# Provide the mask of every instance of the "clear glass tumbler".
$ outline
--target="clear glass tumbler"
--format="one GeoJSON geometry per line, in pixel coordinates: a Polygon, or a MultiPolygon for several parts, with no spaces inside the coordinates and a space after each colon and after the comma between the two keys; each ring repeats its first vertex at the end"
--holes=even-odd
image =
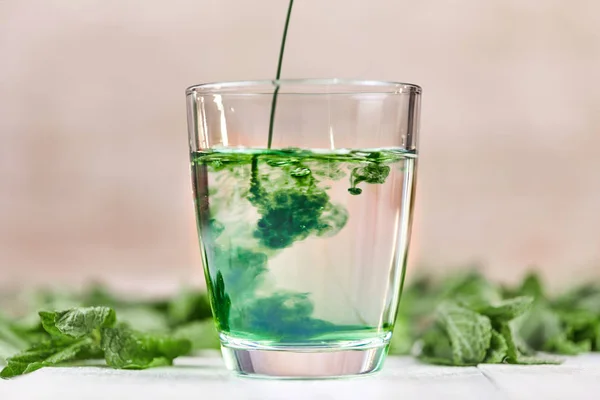
{"type": "Polygon", "coordinates": [[[417,143],[421,88],[412,84],[369,81],[295,80],[214,83],[187,88],[188,123],[195,207],[204,268],[213,314],[220,336],[223,356],[229,369],[245,375],[296,378],[330,377],[370,373],[381,368],[390,340],[402,288],[409,242],[417,157],[417,143]]]}

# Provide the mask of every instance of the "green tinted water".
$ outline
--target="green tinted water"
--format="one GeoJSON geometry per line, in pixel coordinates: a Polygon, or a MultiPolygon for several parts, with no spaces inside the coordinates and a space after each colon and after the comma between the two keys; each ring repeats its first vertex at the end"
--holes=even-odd
{"type": "Polygon", "coordinates": [[[393,322],[403,259],[397,236],[407,225],[415,155],[398,149],[353,151],[265,150],[242,150],[227,149],[192,153],[192,166],[199,230],[206,274],[213,310],[220,331],[229,337],[263,343],[300,343],[306,345],[389,336],[393,322]]]}

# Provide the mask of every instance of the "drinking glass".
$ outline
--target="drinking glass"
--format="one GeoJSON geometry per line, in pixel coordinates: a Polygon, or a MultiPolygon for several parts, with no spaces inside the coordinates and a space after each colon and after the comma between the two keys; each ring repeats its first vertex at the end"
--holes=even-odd
{"type": "Polygon", "coordinates": [[[214,319],[220,336],[223,357],[228,368],[244,375],[289,378],[312,378],[364,374],[379,370],[386,356],[404,280],[414,194],[421,87],[412,84],[372,81],[329,80],[292,80],[214,83],[192,86],[186,90],[193,191],[203,265],[214,319]]]}

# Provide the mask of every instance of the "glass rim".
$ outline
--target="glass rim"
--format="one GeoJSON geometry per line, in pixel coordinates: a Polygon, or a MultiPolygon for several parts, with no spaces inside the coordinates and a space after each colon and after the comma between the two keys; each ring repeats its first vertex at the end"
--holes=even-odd
{"type": "MultiPolygon", "coordinates": [[[[325,87],[329,86],[338,87],[347,87],[351,89],[343,91],[344,94],[379,93],[388,94],[403,94],[408,93],[417,94],[421,94],[422,89],[419,85],[408,83],[391,81],[327,78],[325,79],[290,79],[268,80],[248,80],[232,81],[212,82],[193,85],[186,88],[186,95],[196,94],[220,94],[227,93],[231,94],[258,93],[251,89],[258,89],[268,87],[274,89],[278,87],[283,89],[287,86],[298,87],[325,87]],[[368,88],[373,88],[373,91],[369,91],[368,88]]],[[[313,92],[307,91],[301,93],[308,94],[335,94],[324,92],[313,92]]],[[[262,94],[273,94],[271,92],[262,94]]]]}

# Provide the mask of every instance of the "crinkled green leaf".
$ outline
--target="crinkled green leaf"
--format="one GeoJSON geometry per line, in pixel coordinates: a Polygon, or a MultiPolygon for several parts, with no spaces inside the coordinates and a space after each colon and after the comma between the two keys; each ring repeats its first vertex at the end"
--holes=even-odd
{"type": "Polygon", "coordinates": [[[57,337],[64,336],[71,338],[79,338],[90,334],[95,330],[101,328],[114,326],[116,319],[116,314],[111,308],[105,307],[87,307],[85,308],[76,308],[64,311],[54,312],[41,311],[39,314],[41,318],[44,329],[52,335],[57,337]]]}
{"type": "Polygon", "coordinates": [[[503,323],[500,327],[500,332],[507,344],[507,355],[506,362],[513,364],[525,364],[529,365],[536,364],[559,364],[560,360],[549,357],[543,357],[538,355],[534,356],[527,356],[522,354],[517,344],[518,340],[513,331],[513,328],[507,323],[503,323]]]}
{"type": "Polygon", "coordinates": [[[557,313],[544,303],[538,303],[533,306],[531,310],[515,320],[516,331],[521,338],[533,349],[540,350],[544,348],[546,343],[553,337],[557,335],[562,331],[560,318],[557,313]]]}
{"type": "MultiPolygon", "coordinates": [[[[535,349],[566,355],[574,355],[590,351],[595,348],[597,329],[600,322],[595,315],[586,310],[579,310],[575,309],[568,311],[549,311],[552,316],[552,324],[548,327],[539,326],[537,331],[541,334],[532,345],[535,349]]],[[[532,314],[531,318],[537,317],[532,314]]]]}
{"type": "Polygon", "coordinates": [[[166,335],[140,333],[123,326],[119,326],[114,328],[104,328],[102,331],[102,348],[105,353],[105,358],[108,365],[115,368],[124,369],[143,369],[158,366],[171,365],[174,358],[190,353],[191,348],[191,344],[189,340],[176,338],[166,335]]]}
{"type": "Polygon", "coordinates": [[[447,301],[439,306],[436,313],[436,325],[429,329],[423,336],[420,358],[426,362],[450,365],[475,365],[482,362],[491,363],[500,363],[505,362],[517,364],[546,363],[552,363],[556,360],[527,357],[521,352],[519,344],[520,340],[514,333],[509,322],[517,316],[526,312],[532,301],[531,297],[524,297],[497,302],[492,305],[485,305],[484,300],[480,297],[478,302],[471,303],[472,310],[465,305],[447,301]]]}
{"type": "Polygon", "coordinates": [[[593,344],[595,341],[596,333],[596,329],[600,321],[597,315],[583,309],[575,310],[567,312],[564,311],[559,314],[564,328],[569,339],[575,342],[589,341],[593,344]]]}
{"type": "Polygon", "coordinates": [[[446,333],[450,341],[452,348],[453,361],[455,365],[474,365],[482,362],[485,358],[487,350],[490,345],[492,328],[489,318],[451,302],[444,302],[438,307],[436,315],[439,324],[446,333]]]}
{"type": "Polygon", "coordinates": [[[452,345],[447,332],[437,325],[435,325],[426,331],[420,340],[421,349],[418,355],[419,359],[427,363],[445,365],[456,365],[455,363],[452,345]]]}
{"type": "Polygon", "coordinates": [[[501,363],[505,360],[508,355],[508,346],[502,334],[495,330],[492,330],[492,334],[491,338],[490,345],[485,358],[484,363],[501,363]]]}
{"type": "Polygon", "coordinates": [[[7,365],[0,373],[0,377],[4,378],[8,378],[32,372],[41,368],[79,359],[85,354],[85,359],[95,352],[94,347],[94,342],[92,338],[86,337],[87,338],[76,339],[56,338],[43,343],[38,344],[30,349],[17,354],[11,357],[7,361],[7,365]]]}
{"type": "Polygon", "coordinates": [[[519,351],[515,342],[513,338],[513,333],[512,329],[510,325],[506,323],[502,323],[499,327],[499,332],[503,337],[507,347],[506,351],[507,355],[506,361],[510,363],[518,363],[519,355],[519,351]]]}
{"type": "Polygon", "coordinates": [[[533,298],[528,296],[521,296],[514,298],[503,300],[494,304],[476,307],[476,311],[487,316],[494,321],[502,321],[504,322],[509,321],[526,313],[531,307],[533,303],[533,298]]]}

